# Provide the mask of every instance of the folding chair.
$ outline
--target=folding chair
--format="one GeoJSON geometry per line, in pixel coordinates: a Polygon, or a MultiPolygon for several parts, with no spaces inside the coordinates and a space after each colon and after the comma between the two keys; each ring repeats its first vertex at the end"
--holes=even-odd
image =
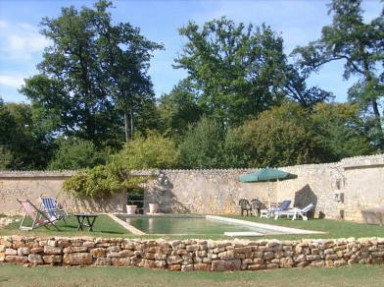
{"type": "Polygon", "coordinates": [[[239,200],[239,204],[241,209],[241,216],[243,216],[245,210],[247,213],[247,217],[249,214],[249,212],[252,216],[252,208],[248,200],[243,198],[239,200]]]}
{"type": "Polygon", "coordinates": [[[32,230],[40,227],[43,226],[48,229],[49,229],[49,225],[50,225],[54,226],[58,231],[59,229],[54,223],[56,220],[51,219],[47,216],[45,212],[39,209],[28,200],[26,199],[17,199],[17,200],[24,209],[25,212],[22,220],[20,224],[20,229],[23,230],[32,230]],[[24,223],[27,217],[29,217],[32,219],[32,223],[30,226],[24,225],[24,223]]]}
{"type": "Polygon", "coordinates": [[[45,211],[48,217],[52,220],[62,220],[67,224],[66,220],[64,219],[68,216],[67,214],[63,209],[59,208],[56,202],[57,201],[50,197],[40,197],[41,202],[40,209],[45,211]]]}

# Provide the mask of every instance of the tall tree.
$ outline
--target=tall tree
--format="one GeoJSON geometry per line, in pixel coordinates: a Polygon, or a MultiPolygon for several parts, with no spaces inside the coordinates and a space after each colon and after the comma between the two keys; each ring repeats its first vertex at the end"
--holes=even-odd
{"type": "Polygon", "coordinates": [[[45,132],[45,128],[39,120],[34,114],[31,106],[27,104],[4,104],[0,97],[0,166],[5,169],[25,170],[36,169],[42,169],[46,167],[51,155],[53,145],[52,138],[45,132]]]}
{"type": "Polygon", "coordinates": [[[106,13],[106,9],[111,6],[111,2],[100,1],[96,4],[97,14],[96,25],[100,31],[100,37],[98,40],[101,60],[106,64],[105,68],[108,73],[110,88],[113,98],[117,104],[117,109],[122,112],[124,119],[125,138],[127,143],[133,135],[135,124],[135,118],[142,116],[146,109],[154,107],[155,102],[151,79],[147,73],[149,68],[149,64],[153,51],[164,48],[163,46],[147,39],[140,34],[140,29],[133,27],[128,23],[120,23],[116,26],[111,25],[111,15],[106,13]]]}
{"type": "Polygon", "coordinates": [[[180,156],[179,163],[182,168],[196,168],[200,169],[205,168],[219,168],[224,166],[223,155],[223,148],[224,132],[222,126],[218,122],[210,120],[203,116],[198,123],[191,125],[185,136],[183,141],[179,146],[180,156]]]}
{"type": "Polygon", "coordinates": [[[184,79],[175,86],[169,94],[165,94],[161,96],[158,109],[160,114],[161,124],[160,128],[165,132],[172,132],[173,135],[183,135],[188,130],[188,126],[198,122],[203,112],[198,103],[196,93],[188,79],[184,79]]]}
{"type": "Polygon", "coordinates": [[[363,18],[363,12],[361,8],[361,0],[333,0],[329,6],[329,13],[334,17],[331,25],[323,27],[321,37],[319,40],[312,42],[306,47],[297,48],[295,54],[301,57],[300,62],[307,72],[317,71],[322,66],[333,61],[344,61],[344,78],[348,79],[352,74],[357,76],[361,79],[349,90],[349,95],[352,100],[360,104],[372,113],[375,131],[374,132],[377,136],[377,145],[379,149],[384,150],[384,126],[380,110],[379,101],[384,95],[384,76],[383,72],[384,52],[384,7],[377,18],[373,19],[370,23],[364,23],[363,18]]]}
{"type": "Polygon", "coordinates": [[[158,45],[147,40],[139,34],[139,29],[131,27],[129,23],[119,23],[113,26],[111,16],[107,9],[111,7],[112,3],[104,0],[99,0],[95,5],[93,9],[84,7],[79,11],[73,7],[62,8],[61,15],[55,19],[44,18],[41,23],[42,27],[42,34],[51,40],[51,45],[45,49],[42,62],[38,66],[40,74],[27,80],[22,90],[32,101],[35,106],[43,107],[42,112],[49,113],[51,118],[56,120],[58,131],[69,135],[73,134],[86,140],[90,140],[98,146],[102,145],[103,139],[114,139],[118,143],[123,137],[122,132],[123,116],[134,113],[139,114],[141,110],[148,106],[148,101],[154,103],[152,88],[150,79],[146,74],[151,53],[158,45]]]}
{"type": "Polygon", "coordinates": [[[199,103],[207,116],[215,118],[226,127],[240,124],[247,118],[258,114],[272,105],[279,104],[284,97],[284,74],[285,56],[283,52],[283,39],[277,35],[267,26],[255,27],[251,24],[246,26],[241,22],[238,26],[232,21],[224,18],[207,22],[202,28],[191,21],[186,27],[180,29],[179,33],[187,38],[182,54],[176,59],[175,67],[186,69],[190,78],[199,90],[199,103]]]}

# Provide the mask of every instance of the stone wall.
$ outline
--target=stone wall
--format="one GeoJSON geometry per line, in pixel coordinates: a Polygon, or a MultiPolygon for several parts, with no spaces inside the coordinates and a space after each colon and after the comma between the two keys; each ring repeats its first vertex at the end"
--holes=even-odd
{"type": "Polygon", "coordinates": [[[38,207],[40,203],[39,197],[43,195],[55,198],[62,204],[64,209],[69,212],[81,212],[85,211],[102,212],[125,212],[126,197],[125,193],[115,194],[114,197],[108,200],[95,202],[94,200],[87,198],[77,199],[70,195],[62,191],[63,182],[75,173],[71,171],[61,172],[12,172],[0,171],[0,212],[9,215],[19,214],[23,212],[22,208],[17,201],[18,198],[25,198],[30,200],[38,207]]]}
{"type": "Polygon", "coordinates": [[[210,271],[255,270],[298,267],[336,267],[349,264],[361,263],[366,264],[384,264],[384,238],[343,239],[331,240],[331,239],[291,241],[263,240],[255,241],[234,240],[230,241],[180,240],[168,242],[164,240],[143,240],[95,238],[90,237],[68,238],[59,237],[53,238],[39,238],[31,237],[11,236],[9,237],[0,237],[0,262],[7,263],[16,263],[28,265],[40,265],[47,264],[51,265],[82,266],[104,266],[108,265],[121,266],[132,266],[163,269],[175,271],[210,271]]]}
{"type": "MultiPolygon", "coordinates": [[[[253,171],[253,169],[207,170],[167,170],[157,171],[157,177],[145,185],[145,198],[144,207],[147,212],[149,203],[159,203],[160,212],[168,213],[173,212],[207,214],[233,214],[239,212],[238,201],[242,198],[251,199],[256,198],[263,202],[266,208],[272,202],[279,202],[289,198],[292,202],[291,206],[302,207],[310,203],[315,203],[314,216],[335,219],[343,218],[347,220],[375,223],[380,221],[371,217],[368,221],[365,211],[375,209],[384,209],[384,154],[375,156],[348,158],[336,163],[292,166],[279,168],[298,175],[298,179],[267,183],[242,183],[237,180],[239,176],[253,171]]],[[[43,194],[57,198],[69,212],[80,211],[125,212],[126,194],[122,192],[110,200],[103,202],[95,202],[89,199],[78,200],[60,191],[64,180],[71,176],[73,172],[0,172],[0,213],[13,214],[22,212],[15,198],[26,197],[37,203],[39,196],[43,194]]],[[[137,171],[146,175],[151,175],[149,171],[137,171]]],[[[384,211],[380,213],[383,221],[384,211]]]]}
{"type": "Polygon", "coordinates": [[[365,220],[363,216],[364,210],[375,208],[384,208],[384,155],[375,155],[375,156],[348,158],[336,163],[283,167],[279,169],[299,175],[297,179],[267,183],[242,183],[237,180],[239,176],[253,171],[253,169],[215,170],[162,170],[157,179],[147,186],[146,202],[158,203],[162,212],[185,212],[209,214],[231,214],[239,212],[238,201],[242,198],[250,199],[257,198],[267,206],[272,202],[280,202],[289,198],[292,202],[291,206],[303,207],[310,203],[315,203],[314,217],[351,220],[361,222],[365,220]]]}

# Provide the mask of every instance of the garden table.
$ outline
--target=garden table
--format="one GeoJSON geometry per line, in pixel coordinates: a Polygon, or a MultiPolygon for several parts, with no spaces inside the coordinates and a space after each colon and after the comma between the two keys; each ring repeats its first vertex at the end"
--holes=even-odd
{"type": "Polygon", "coordinates": [[[83,230],[83,227],[87,227],[90,229],[87,231],[93,231],[93,226],[98,215],[97,215],[90,213],[78,213],[73,215],[77,216],[76,217],[78,222],[78,226],[77,231],[82,230],[83,230]]]}

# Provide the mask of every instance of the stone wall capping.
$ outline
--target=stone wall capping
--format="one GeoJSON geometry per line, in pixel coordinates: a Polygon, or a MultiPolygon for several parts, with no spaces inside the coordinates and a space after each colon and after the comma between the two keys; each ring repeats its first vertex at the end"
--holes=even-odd
{"type": "MultiPolygon", "coordinates": [[[[384,154],[376,154],[374,155],[360,156],[345,158],[338,162],[334,162],[317,164],[307,164],[278,167],[281,169],[290,169],[315,168],[333,166],[345,166],[349,167],[354,166],[364,166],[372,164],[384,164],[384,154]]],[[[260,168],[249,167],[247,168],[219,169],[153,169],[135,170],[131,173],[138,175],[156,175],[162,172],[172,173],[187,172],[202,172],[206,173],[225,172],[230,173],[251,172],[260,168]]],[[[51,171],[43,170],[20,171],[12,170],[0,170],[0,177],[44,177],[71,176],[78,172],[78,170],[49,170],[51,171]]]]}

